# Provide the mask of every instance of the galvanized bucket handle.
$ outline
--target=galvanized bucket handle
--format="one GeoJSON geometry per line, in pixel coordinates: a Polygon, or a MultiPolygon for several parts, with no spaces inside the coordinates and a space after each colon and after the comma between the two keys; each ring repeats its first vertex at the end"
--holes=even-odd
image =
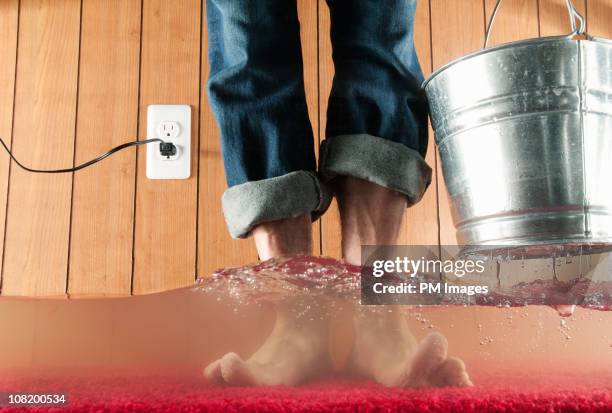
{"type": "MultiPolygon", "coordinates": [[[[582,35],[586,33],[586,21],[584,17],[578,11],[573,4],[572,0],[566,0],[567,7],[569,13],[572,31],[567,37],[573,37],[577,35],[582,35]],[[577,25],[577,20],[581,24],[577,25]]],[[[501,4],[502,0],[497,0],[490,19],[486,29],[484,45],[484,48],[487,48],[492,27],[501,4]]]]}

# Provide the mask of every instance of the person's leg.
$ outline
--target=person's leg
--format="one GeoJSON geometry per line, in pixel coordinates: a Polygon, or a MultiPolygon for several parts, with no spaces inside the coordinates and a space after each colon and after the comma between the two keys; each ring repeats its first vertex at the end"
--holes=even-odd
{"type": "Polygon", "coordinates": [[[392,245],[397,244],[407,205],[407,198],[399,192],[384,187],[362,179],[348,176],[337,177],[335,185],[340,214],[342,238],[342,250],[343,258],[349,263],[356,265],[360,263],[361,245],[392,245]]]}
{"type": "Polygon", "coordinates": [[[209,100],[221,133],[221,145],[228,187],[222,198],[223,210],[230,233],[235,238],[249,237],[258,225],[256,243],[263,258],[292,253],[310,253],[309,236],[286,248],[275,240],[286,241],[286,229],[297,225],[299,234],[306,233],[305,229],[309,224],[307,216],[317,216],[327,208],[330,198],[315,174],[316,169],[312,128],[309,121],[304,89],[302,55],[296,2],[283,0],[207,0],[206,8],[209,48],[210,73],[208,83],[209,100]]]}
{"type": "Polygon", "coordinates": [[[253,236],[260,260],[267,260],[273,258],[294,255],[312,255],[312,239],[311,216],[308,214],[293,218],[289,218],[276,221],[262,223],[254,227],[252,231],[253,236]]]}
{"type": "MultiPolygon", "coordinates": [[[[308,117],[304,88],[301,49],[296,2],[291,0],[206,0],[207,22],[209,40],[210,74],[208,85],[209,99],[221,132],[222,151],[229,188],[222,197],[223,210],[230,233],[235,239],[253,235],[261,259],[265,260],[293,254],[311,254],[311,220],[327,208],[331,197],[316,177],[313,136],[308,117]]],[[[277,308],[277,317],[273,331],[258,351],[245,361],[234,353],[229,353],[206,368],[204,374],[207,380],[235,385],[295,385],[323,371],[328,362],[326,342],[328,323],[322,315],[304,319],[296,309],[302,303],[287,303],[277,308]]]]}
{"type": "Polygon", "coordinates": [[[393,0],[382,2],[374,0],[328,0],[331,14],[331,34],[335,72],[328,110],[326,140],[322,143],[320,172],[324,178],[333,182],[337,193],[342,219],[344,259],[353,264],[359,264],[359,248],[361,244],[395,243],[405,207],[418,202],[431,181],[431,170],[424,160],[428,141],[427,106],[424,94],[420,88],[423,78],[413,43],[413,23],[416,4],[415,0],[393,0]],[[351,177],[346,179],[334,179],[339,176],[351,177]],[[376,205],[384,205],[383,211],[376,205]]]}
{"type": "MultiPolygon", "coordinates": [[[[323,177],[331,181],[335,189],[341,215],[342,251],[344,259],[351,264],[360,264],[360,245],[381,245],[397,243],[405,208],[419,201],[431,180],[431,170],[424,160],[427,144],[427,105],[420,86],[423,80],[412,39],[416,0],[328,0],[332,17],[331,33],[336,71],[328,111],[327,137],[322,146],[320,169],[323,177]]],[[[385,385],[415,387],[452,385],[463,386],[471,384],[461,360],[447,357],[447,342],[441,334],[433,333],[418,344],[410,332],[404,315],[397,310],[389,311],[357,307],[354,321],[355,339],[350,368],[385,385]]]]}

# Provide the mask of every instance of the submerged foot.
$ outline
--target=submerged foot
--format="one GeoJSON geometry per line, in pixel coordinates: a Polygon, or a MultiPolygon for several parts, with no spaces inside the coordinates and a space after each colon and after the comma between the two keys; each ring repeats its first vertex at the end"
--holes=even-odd
{"type": "Polygon", "coordinates": [[[360,310],[355,317],[355,343],[352,357],[351,368],[358,374],[372,378],[382,384],[392,387],[466,387],[472,385],[463,361],[457,358],[447,358],[448,342],[441,333],[431,333],[418,343],[409,330],[403,315],[396,311],[390,313],[382,310],[360,310]]]}
{"type": "Polygon", "coordinates": [[[298,309],[304,304],[298,306],[284,307],[278,310],[276,321],[272,332],[261,347],[248,359],[244,360],[235,353],[229,353],[207,366],[203,373],[208,382],[236,386],[268,386],[281,385],[294,386],[321,375],[329,371],[331,365],[328,350],[328,321],[326,315],[319,309],[309,311],[305,313],[298,309]]]}

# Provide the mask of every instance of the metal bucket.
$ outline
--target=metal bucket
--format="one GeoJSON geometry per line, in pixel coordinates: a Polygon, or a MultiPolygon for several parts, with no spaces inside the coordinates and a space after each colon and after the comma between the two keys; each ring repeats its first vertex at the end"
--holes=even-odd
{"type": "MultiPolygon", "coordinates": [[[[584,33],[584,19],[576,29],[577,12],[568,0],[574,31],[567,36],[534,39],[497,46],[461,58],[436,71],[424,84],[430,107],[431,117],[460,244],[469,245],[472,251],[483,251],[499,246],[540,247],[564,244],[612,246],[612,41],[600,39],[575,40],[575,35],[584,33]]],[[[498,2],[487,35],[498,7],[498,2]]]]}

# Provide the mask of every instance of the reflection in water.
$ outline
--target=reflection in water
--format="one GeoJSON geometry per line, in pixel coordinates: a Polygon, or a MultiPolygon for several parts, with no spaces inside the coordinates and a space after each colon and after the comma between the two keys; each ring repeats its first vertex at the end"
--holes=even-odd
{"type": "MultiPolygon", "coordinates": [[[[609,391],[612,377],[612,312],[599,311],[579,306],[572,316],[561,319],[553,309],[543,306],[514,307],[478,306],[401,306],[375,308],[376,318],[360,323],[354,317],[359,284],[358,268],[345,266],[331,259],[301,257],[290,260],[271,261],[239,269],[222,270],[188,288],[147,296],[107,299],[44,300],[0,298],[0,374],[9,379],[35,379],[47,374],[73,377],[92,376],[128,376],[150,374],[176,377],[201,383],[203,369],[229,352],[233,352],[243,359],[247,359],[260,348],[272,331],[276,317],[275,308],[290,297],[294,299],[288,310],[294,320],[302,318],[310,322],[318,318],[329,320],[330,327],[324,343],[330,353],[329,374],[346,373],[354,358],[353,350],[358,337],[356,329],[375,331],[366,347],[372,355],[384,345],[385,338],[375,326],[385,323],[384,319],[403,319],[417,342],[435,330],[445,336],[449,344],[449,357],[459,357],[464,361],[476,388],[493,390],[499,386],[529,389],[548,387],[571,388],[578,386],[609,391]]],[[[375,373],[382,377],[391,371],[390,367],[375,373]]],[[[0,392],[7,390],[5,383],[0,386],[0,392]]]]}

